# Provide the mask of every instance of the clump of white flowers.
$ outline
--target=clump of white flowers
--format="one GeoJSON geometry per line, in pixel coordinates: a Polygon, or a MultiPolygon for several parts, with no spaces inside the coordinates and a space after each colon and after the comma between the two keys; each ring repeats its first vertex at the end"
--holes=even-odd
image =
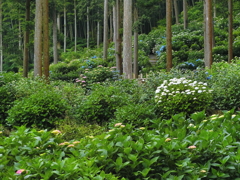
{"type": "Polygon", "coordinates": [[[212,100],[211,92],[212,91],[208,88],[207,83],[199,82],[191,80],[184,78],[175,78],[168,80],[164,80],[162,84],[156,89],[155,94],[155,99],[158,105],[159,105],[160,111],[166,115],[170,116],[181,112],[184,112],[188,114],[193,112],[205,110],[210,104],[212,100]]]}

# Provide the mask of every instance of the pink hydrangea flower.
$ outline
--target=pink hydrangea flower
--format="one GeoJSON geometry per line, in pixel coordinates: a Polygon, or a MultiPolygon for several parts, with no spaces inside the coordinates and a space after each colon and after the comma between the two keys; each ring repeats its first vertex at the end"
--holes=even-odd
{"type": "Polygon", "coordinates": [[[16,174],[21,174],[26,171],[25,170],[25,169],[20,169],[16,171],[16,174]]]}

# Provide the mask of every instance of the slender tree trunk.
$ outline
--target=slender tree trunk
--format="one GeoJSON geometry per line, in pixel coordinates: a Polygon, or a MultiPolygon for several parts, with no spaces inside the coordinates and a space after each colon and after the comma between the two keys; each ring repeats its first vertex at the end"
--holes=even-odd
{"type": "Polygon", "coordinates": [[[107,60],[108,46],[108,0],[104,0],[104,32],[103,47],[103,59],[106,60],[107,60]]]}
{"type": "Polygon", "coordinates": [[[29,59],[29,35],[30,33],[28,24],[30,20],[30,0],[26,0],[26,12],[25,17],[26,25],[24,35],[24,51],[23,58],[24,56],[23,63],[23,75],[24,77],[28,77],[28,73],[29,59]]]}
{"type": "Polygon", "coordinates": [[[89,27],[89,7],[87,7],[87,48],[89,48],[89,40],[90,36],[89,27]]]}
{"type": "Polygon", "coordinates": [[[66,52],[66,45],[67,31],[67,23],[66,20],[67,22],[66,11],[66,4],[64,4],[64,52],[66,52]]]}
{"type": "Polygon", "coordinates": [[[97,48],[99,48],[100,40],[100,21],[98,19],[97,24],[97,48]]]}
{"type": "Polygon", "coordinates": [[[113,41],[115,45],[115,50],[116,48],[116,36],[117,26],[117,22],[116,7],[116,1],[113,5],[113,11],[112,9],[113,15],[113,41]]]}
{"type": "Polygon", "coordinates": [[[167,71],[170,71],[172,67],[172,32],[171,28],[172,22],[172,18],[171,14],[172,8],[172,1],[170,0],[166,0],[166,19],[167,17],[166,21],[167,27],[166,32],[167,48],[166,46],[167,56],[167,71]]]}
{"type": "Polygon", "coordinates": [[[176,24],[179,24],[179,16],[178,18],[179,14],[177,0],[174,0],[174,4],[175,14],[176,24]]]}
{"type": "Polygon", "coordinates": [[[43,0],[43,59],[44,75],[47,80],[49,77],[49,0],[43,0]]]}
{"type": "Polygon", "coordinates": [[[210,68],[212,64],[212,55],[213,39],[213,27],[212,22],[213,24],[212,15],[212,0],[205,0],[206,16],[206,29],[205,27],[206,32],[206,36],[205,41],[206,39],[205,47],[206,45],[205,58],[205,66],[210,68]]]}
{"type": "Polygon", "coordinates": [[[233,2],[232,0],[228,0],[228,7],[229,11],[228,15],[229,13],[228,18],[229,23],[228,30],[228,62],[231,63],[231,61],[233,58],[233,2]]]}
{"type": "Polygon", "coordinates": [[[54,1],[53,6],[53,54],[54,64],[57,64],[58,62],[58,48],[56,47],[58,47],[57,43],[58,45],[57,38],[57,20],[56,9],[55,5],[56,1],[54,1]]]}
{"type": "Polygon", "coordinates": [[[121,75],[123,72],[123,67],[122,50],[122,45],[121,47],[122,41],[119,30],[120,30],[121,25],[120,10],[120,0],[116,0],[116,31],[117,29],[116,34],[116,42],[115,46],[116,54],[116,65],[117,69],[121,75]]]}
{"type": "MultiPolygon", "coordinates": [[[[134,74],[134,78],[137,79],[138,77],[138,26],[136,26],[134,30],[134,72],[133,70],[134,74]]],[[[134,22],[137,23],[138,19],[138,11],[136,5],[134,8],[134,22]]]]}
{"type": "MultiPolygon", "coordinates": [[[[57,16],[57,30],[60,35],[61,31],[61,26],[60,28],[61,24],[60,21],[61,17],[60,19],[60,13],[58,13],[57,16]]],[[[59,41],[57,43],[57,48],[60,49],[61,49],[61,45],[59,41]]],[[[55,8],[56,10],[56,7],[55,8]]]]}
{"type": "Polygon", "coordinates": [[[21,52],[22,48],[21,47],[22,45],[22,39],[21,32],[22,34],[21,29],[21,23],[20,18],[19,16],[18,27],[19,32],[18,35],[18,48],[21,52]]]}
{"type": "Polygon", "coordinates": [[[124,0],[124,10],[123,29],[123,71],[125,78],[130,79],[132,79],[132,0],[124,0]]]}
{"type": "Polygon", "coordinates": [[[36,0],[36,4],[35,21],[35,26],[34,43],[34,76],[42,76],[42,0],[36,0]]]}
{"type": "Polygon", "coordinates": [[[74,23],[75,31],[74,29],[75,35],[75,41],[74,50],[76,53],[77,49],[77,15],[76,4],[76,0],[74,0],[74,23]]]}
{"type": "Polygon", "coordinates": [[[183,17],[184,21],[184,29],[187,29],[188,27],[188,13],[187,4],[187,0],[183,0],[183,13],[184,19],[183,17]]]}
{"type": "Polygon", "coordinates": [[[3,50],[2,41],[3,41],[2,36],[2,0],[0,0],[0,72],[4,71],[3,70],[3,51],[2,48],[3,50]]]}
{"type": "Polygon", "coordinates": [[[110,25],[110,29],[109,27],[110,33],[110,41],[114,40],[113,39],[113,22],[112,13],[110,13],[109,17],[110,25]]]}
{"type": "Polygon", "coordinates": [[[216,18],[216,0],[214,0],[214,7],[213,5],[214,12],[214,16],[212,17],[216,18]]]}

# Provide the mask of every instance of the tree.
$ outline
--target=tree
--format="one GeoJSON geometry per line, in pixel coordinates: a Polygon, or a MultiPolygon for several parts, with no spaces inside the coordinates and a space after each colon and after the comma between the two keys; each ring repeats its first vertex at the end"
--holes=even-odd
{"type": "Polygon", "coordinates": [[[57,64],[58,62],[58,42],[57,33],[58,35],[57,30],[58,32],[57,27],[57,20],[56,5],[56,1],[54,0],[53,5],[53,16],[52,14],[53,18],[53,58],[54,64],[57,64]]]}
{"type": "Polygon", "coordinates": [[[2,25],[2,0],[0,0],[0,72],[4,71],[3,70],[3,55],[2,46],[3,48],[2,43],[3,39],[2,38],[2,30],[3,32],[2,25]]]}
{"type": "Polygon", "coordinates": [[[26,13],[25,17],[26,25],[24,33],[24,50],[23,59],[24,57],[23,62],[23,75],[24,77],[28,77],[28,73],[29,61],[29,38],[30,32],[29,28],[30,14],[30,1],[32,0],[26,0],[26,13]]]}
{"type": "Polygon", "coordinates": [[[187,29],[188,27],[188,21],[187,10],[188,12],[187,7],[187,0],[183,0],[183,15],[184,25],[184,29],[187,29]]]}
{"type": "Polygon", "coordinates": [[[49,21],[48,23],[49,15],[49,7],[48,0],[36,0],[36,8],[35,25],[34,44],[34,75],[37,76],[42,76],[42,60],[43,62],[44,73],[46,80],[49,76],[49,21]]]}
{"type": "Polygon", "coordinates": [[[124,77],[128,79],[132,79],[132,0],[124,0],[124,9],[123,28],[123,71],[124,77]]]}
{"type": "Polygon", "coordinates": [[[135,24],[134,29],[134,66],[133,70],[134,74],[134,78],[138,78],[138,11],[135,3],[134,10],[134,24],[135,22],[134,26],[135,24]]]}
{"type": "Polygon", "coordinates": [[[103,59],[106,60],[107,60],[107,56],[108,50],[107,52],[108,46],[108,0],[104,0],[104,27],[103,42],[103,59]]]}
{"type": "Polygon", "coordinates": [[[232,0],[228,0],[228,10],[229,8],[228,19],[229,23],[228,28],[228,62],[231,63],[231,61],[233,58],[233,2],[232,0]]]}
{"type": "Polygon", "coordinates": [[[178,5],[177,0],[172,1],[174,2],[175,18],[176,22],[176,24],[179,24],[179,19],[178,15],[179,17],[178,5]]]}
{"type": "Polygon", "coordinates": [[[36,0],[36,4],[35,19],[35,26],[34,43],[34,76],[42,76],[42,9],[43,11],[42,4],[42,0],[36,0]]]}
{"type": "Polygon", "coordinates": [[[166,32],[166,36],[167,44],[166,48],[167,54],[167,71],[171,71],[170,70],[172,67],[172,32],[171,28],[172,22],[172,1],[170,0],[166,0],[166,25],[167,23],[166,32]]]}
{"type": "Polygon", "coordinates": [[[204,32],[205,30],[205,36],[204,41],[205,39],[204,46],[205,46],[204,51],[204,56],[205,66],[210,68],[212,64],[212,56],[213,38],[213,29],[212,8],[212,0],[206,0],[204,1],[205,19],[205,27],[204,32]]]}

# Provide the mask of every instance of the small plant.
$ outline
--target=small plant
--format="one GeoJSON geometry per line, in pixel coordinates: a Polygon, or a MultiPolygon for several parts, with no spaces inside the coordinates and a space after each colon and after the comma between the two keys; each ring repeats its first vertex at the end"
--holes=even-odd
{"type": "Polygon", "coordinates": [[[161,115],[166,116],[168,117],[172,115],[177,114],[181,112],[186,112],[188,115],[194,112],[199,111],[205,110],[210,104],[212,100],[211,90],[209,90],[206,83],[189,80],[185,78],[175,78],[168,80],[164,80],[162,84],[157,89],[155,92],[156,94],[155,99],[158,105],[159,111],[163,114],[161,115]]]}

